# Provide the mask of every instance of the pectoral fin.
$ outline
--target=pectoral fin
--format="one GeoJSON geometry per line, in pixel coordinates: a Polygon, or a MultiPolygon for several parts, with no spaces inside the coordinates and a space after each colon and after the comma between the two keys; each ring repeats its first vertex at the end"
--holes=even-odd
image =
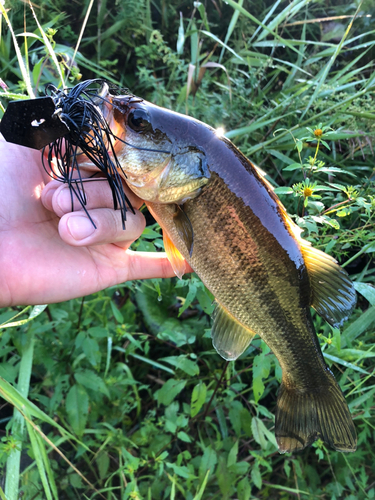
{"type": "Polygon", "coordinates": [[[235,360],[244,352],[251,342],[255,334],[253,331],[245,327],[240,323],[221,305],[218,303],[213,315],[213,324],[211,334],[213,345],[218,353],[226,360],[235,360]]]}
{"type": "Polygon", "coordinates": [[[163,237],[164,247],[167,254],[168,260],[169,260],[176,275],[181,279],[184,274],[185,274],[186,270],[186,263],[184,258],[179,251],[175,246],[169,237],[166,231],[163,229],[163,237]]]}
{"type": "Polygon", "coordinates": [[[192,255],[193,247],[193,229],[190,221],[188,217],[181,206],[176,205],[176,211],[173,217],[176,229],[180,237],[183,241],[187,249],[190,256],[192,255]]]}
{"type": "Polygon", "coordinates": [[[312,300],[311,305],[321,316],[333,326],[337,328],[349,317],[356,303],[356,295],[354,287],[345,270],[340,267],[332,257],[310,246],[308,242],[301,240],[301,247],[305,263],[308,271],[312,292],[312,300]]]}

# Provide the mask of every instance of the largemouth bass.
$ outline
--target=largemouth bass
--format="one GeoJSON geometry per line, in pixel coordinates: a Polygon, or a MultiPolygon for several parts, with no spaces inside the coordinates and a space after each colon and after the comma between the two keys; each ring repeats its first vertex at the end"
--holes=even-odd
{"type": "Polygon", "coordinates": [[[213,317],[212,342],[217,351],[225,360],[235,360],[246,350],[255,334],[259,335],[275,354],[282,368],[282,383],[278,394],[275,424],[276,439],[281,453],[301,450],[319,438],[336,450],[350,452],[356,450],[356,432],[346,401],[332,373],[325,363],[310,314],[311,306],[333,326],[338,327],[348,318],[355,304],[355,291],[348,276],[332,257],[316,249],[300,237],[300,230],[289,217],[280,201],[257,167],[249,160],[225,137],[219,137],[213,128],[192,118],[158,107],[135,96],[109,96],[101,107],[106,120],[118,139],[113,145],[129,186],[145,203],[163,230],[166,251],[177,275],[181,277],[185,270],[185,260],[192,267],[215,297],[217,304],[213,317]]]}

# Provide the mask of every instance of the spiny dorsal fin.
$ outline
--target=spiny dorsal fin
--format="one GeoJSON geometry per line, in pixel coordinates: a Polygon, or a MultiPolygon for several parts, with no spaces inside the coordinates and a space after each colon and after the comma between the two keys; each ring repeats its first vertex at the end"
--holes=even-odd
{"type": "Polygon", "coordinates": [[[235,360],[244,352],[251,342],[255,334],[253,331],[245,327],[240,323],[221,305],[218,303],[213,315],[213,324],[211,334],[213,345],[217,352],[226,360],[235,360]]]}
{"type": "Polygon", "coordinates": [[[356,295],[354,287],[346,271],[339,266],[334,258],[312,247],[308,241],[301,239],[299,241],[310,280],[312,292],[312,307],[328,322],[336,328],[340,327],[345,320],[349,317],[356,303],[356,295]]]}
{"type": "Polygon", "coordinates": [[[186,270],[186,263],[184,258],[175,246],[169,237],[166,231],[163,229],[163,239],[165,250],[167,254],[168,260],[169,260],[176,275],[181,279],[184,274],[185,274],[186,270]]]}

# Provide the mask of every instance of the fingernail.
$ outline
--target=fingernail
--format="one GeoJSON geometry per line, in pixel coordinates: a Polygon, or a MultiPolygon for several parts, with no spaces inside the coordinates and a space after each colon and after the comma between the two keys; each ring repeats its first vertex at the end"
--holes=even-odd
{"type": "Polygon", "coordinates": [[[67,226],[69,231],[72,237],[76,240],[81,240],[86,238],[92,234],[96,230],[92,223],[87,217],[81,216],[73,216],[68,219],[67,226]]]}
{"type": "MultiPolygon", "coordinates": [[[[60,209],[63,213],[67,213],[72,211],[74,202],[76,199],[76,195],[71,192],[69,188],[63,188],[59,193],[56,201],[60,209]]],[[[85,199],[85,197],[81,191],[79,189],[79,193],[80,198],[78,199],[82,200],[85,199]]],[[[86,197],[86,201],[87,201],[87,195],[86,197]]]]}
{"type": "Polygon", "coordinates": [[[57,197],[56,202],[60,209],[63,213],[71,212],[72,210],[72,201],[73,199],[70,190],[67,188],[63,188],[59,193],[57,197]]]}

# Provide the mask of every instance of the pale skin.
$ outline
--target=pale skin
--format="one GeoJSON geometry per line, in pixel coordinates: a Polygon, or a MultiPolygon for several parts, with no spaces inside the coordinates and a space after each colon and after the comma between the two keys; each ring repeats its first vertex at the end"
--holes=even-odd
{"type": "MultiPolygon", "coordinates": [[[[137,209],[135,215],[127,211],[126,231],[122,229],[120,212],[113,209],[112,196],[107,182],[85,182],[85,190],[88,201],[87,208],[98,229],[93,227],[77,201],[72,213],[69,189],[66,185],[48,178],[41,165],[41,152],[5,142],[0,135],[0,307],[53,303],[87,295],[128,280],[175,276],[165,253],[132,252],[127,248],[140,236],[145,226],[145,218],[137,209]]],[[[125,188],[134,208],[140,208],[142,201],[125,188]]]]}

